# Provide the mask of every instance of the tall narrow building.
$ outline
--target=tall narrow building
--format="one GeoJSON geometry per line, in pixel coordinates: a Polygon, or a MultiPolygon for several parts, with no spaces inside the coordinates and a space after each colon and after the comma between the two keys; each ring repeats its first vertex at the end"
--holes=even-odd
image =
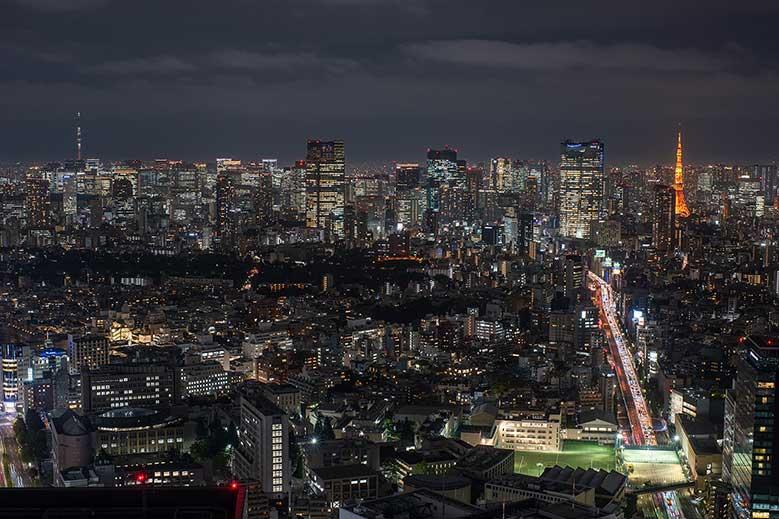
{"type": "Polygon", "coordinates": [[[675,215],[684,218],[689,217],[691,213],[687,205],[684,192],[683,158],[682,140],[681,129],[678,133],[678,137],[676,155],[676,162],[674,176],[674,190],[676,191],[675,202],[675,215]]]}
{"type": "Polygon", "coordinates": [[[673,250],[675,231],[675,198],[676,190],[669,186],[661,184],[656,184],[653,189],[654,193],[653,206],[654,211],[653,220],[653,244],[658,255],[662,255],[667,254],[673,250]]]}
{"type": "Polygon", "coordinates": [[[234,474],[240,479],[246,481],[256,480],[261,483],[263,492],[279,498],[289,493],[291,477],[291,468],[289,448],[289,426],[288,415],[276,405],[266,398],[257,384],[247,383],[240,390],[240,425],[238,429],[238,444],[234,450],[233,467],[234,474]]]}
{"type": "Polygon", "coordinates": [[[309,140],[308,144],[306,162],[306,227],[328,230],[334,237],[342,238],[344,233],[343,222],[345,201],[344,197],[345,181],[345,157],[343,141],[329,141],[309,140]]]}
{"type": "Polygon", "coordinates": [[[560,205],[559,209],[561,234],[566,237],[584,239],[590,238],[592,224],[601,220],[604,216],[604,187],[605,181],[604,158],[604,145],[599,139],[587,142],[564,141],[561,146],[560,189],[560,205]]]}
{"type": "Polygon", "coordinates": [[[235,224],[233,212],[235,197],[235,185],[236,181],[234,177],[235,174],[228,171],[224,171],[217,174],[216,189],[216,204],[215,227],[216,235],[223,243],[227,243],[233,237],[235,224]]]}
{"type": "Polygon", "coordinates": [[[25,180],[25,196],[24,200],[26,223],[28,228],[40,228],[47,227],[50,223],[49,218],[50,214],[49,191],[50,184],[49,181],[36,175],[28,174],[25,180]]]}
{"type": "Polygon", "coordinates": [[[734,518],[741,519],[754,518],[779,519],[779,472],[775,468],[776,456],[779,451],[779,429],[776,425],[776,418],[779,414],[779,399],[776,391],[779,386],[779,338],[749,336],[744,339],[742,348],[736,362],[736,376],[732,388],[726,395],[723,452],[723,478],[731,487],[731,502],[734,518]]]}

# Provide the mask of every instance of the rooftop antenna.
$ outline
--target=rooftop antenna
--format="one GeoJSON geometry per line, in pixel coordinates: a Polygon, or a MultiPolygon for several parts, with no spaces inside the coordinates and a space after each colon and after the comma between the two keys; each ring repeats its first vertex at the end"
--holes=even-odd
{"type": "Polygon", "coordinates": [[[77,112],[76,117],[76,147],[77,155],[76,157],[79,162],[81,159],[81,135],[80,116],[80,112],[77,112]]]}

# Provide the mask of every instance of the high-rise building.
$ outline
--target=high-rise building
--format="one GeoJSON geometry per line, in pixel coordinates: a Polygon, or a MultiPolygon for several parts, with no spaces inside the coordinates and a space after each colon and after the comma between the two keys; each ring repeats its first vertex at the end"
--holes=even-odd
{"type": "Polygon", "coordinates": [[[235,197],[235,184],[234,173],[227,171],[217,174],[216,187],[216,196],[215,233],[221,240],[228,240],[233,236],[235,224],[233,212],[235,197]]]}
{"type": "Polygon", "coordinates": [[[779,473],[776,469],[776,456],[779,451],[779,430],[776,426],[776,417],[779,413],[779,338],[748,336],[742,342],[743,347],[737,359],[736,374],[732,389],[727,392],[726,400],[723,451],[723,478],[731,487],[732,516],[739,519],[756,518],[779,519],[779,473]]]}
{"type": "Polygon", "coordinates": [[[309,140],[306,161],[306,226],[327,230],[335,237],[343,237],[343,221],[345,201],[345,154],[343,141],[329,141],[309,140]]]}
{"type": "Polygon", "coordinates": [[[240,426],[238,430],[238,444],[234,452],[233,469],[236,476],[243,480],[256,480],[260,482],[265,493],[281,497],[289,491],[291,480],[291,467],[289,455],[289,426],[288,415],[280,408],[264,396],[261,385],[248,383],[241,388],[240,399],[240,426]]]}
{"type": "Polygon", "coordinates": [[[12,343],[2,344],[1,352],[2,356],[2,392],[4,409],[6,413],[15,412],[19,389],[18,384],[18,353],[19,345],[12,343]]]}
{"type": "Polygon", "coordinates": [[[427,167],[428,181],[435,183],[448,183],[457,180],[458,176],[457,151],[449,148],[445,148],[441,150],[429,149],[427,155],[427,167]]]}
{"type": "Polygon", "coordinates": [[[661,184],[656,184],[653,189],[654,193],[653,208],[654,208],[653,225],[653,244],[658,254],[667,254],[673,250],[675,230],[675,198],[676,190],[669,186],[661,184]]]}
{"type": "MultiPolygon", "coordinates": [[[[459,171],[457,156],[457,151],[447,147],[441,150],[429,149],[427,155],[427,178],[425,179],[426,201],[426,214],[439,211],[440,209],[440,191],[442,186],[453,186],[462,185],[466,179],[459,180],[459,171]]],[[[437,219],[437,215],[430,214],[427,219],[431,223],[437,219]]],[[[437,227],[436,224],[427,228],[437,227]]]]}
{"type": "Polygon", "coordinates": [[[253,199],[255,212],[256,223],[261,226],[270,226],[273,220],[273,198],[274,191],[272,182],[273,178],[271,173],[267,171],[263,171],[259,173],[258,185],[255,190],[253,199]]]}
{"type": "Polygon", "coordinates": [[[561,144],[561,151],[559,212],[560,216],[560,232],[564,237],[587,239],[591,234],[591,225],[604,217],[604,186],[605,182],[604,161],[604,145],[600,140],[585,142],[566,141],[561,144]]]}
{"type": "Polygon", "coordinates": [[[737,180],[737,187],[733,201],[734,207],[738,209],[739,213],[747,217],[763,217],[765,210],[765,200],[764,191],[760,180],[753,177],[746,173],[739,176],[737,180]]]}
{"type": "Polygon", "coordinates": [[[498,157],[491,160],[490,165],[490,172],[491,188],[499,192],[511,191],[513,187],[512,160],[509,158],[498,157]]]}
{"type": "Polygon", "coordinates": [[[419,187],[421,172],[420,164],[412,163],[399,163],[395,165],[396,183],[396,191],[403,191],[419,187]]]}
{"type": "Polygon", "coordinates": [[[39,228],[49,226],[49,180],[28,174],[25,183],[25,200],[24,198],[26,223],[28,228],[39,228]]]}
{"type": "Polygon", "coordinates": [[[764,201],[765,205],[769,206],[773,205],[774,201],[779,195],[779,172],[775,163],[770,165],[754,165],[752,177],[760,181],[764,192],[764,201]]]}

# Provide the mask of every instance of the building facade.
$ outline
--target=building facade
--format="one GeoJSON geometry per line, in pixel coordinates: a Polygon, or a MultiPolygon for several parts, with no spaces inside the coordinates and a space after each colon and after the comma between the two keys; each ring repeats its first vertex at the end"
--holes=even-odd
{"type": "Polygon", "coordinates": [[[571,238],[588,239],[591,235],[591,226],[605,217],[604,202],[605,177],[604,162],[604,144],[599,140],[586,142],[564,141],[561,146],[560,187],[559,207],[561,235],[571,238]]]}
{"type": "Polygon", "coordinates": [[[240,426],[238,430],[239,441],[234,452],[234,473],[242,480],[259,480],[265,493],[281,497],[289,491],[291,481],[291,465],[289,455],[289,420],[285,412],[262,395],[262,389],[252,385],[246,385],[241,389],[240,402],[240,426]]]}
{"type": "Polygon", "coordinates": [[[306,227],[330,230],[335,237],[343,237],[344,232],[343,223],[345,200],[344,186],[345,174],[345,157],[343,141],[328,141],[310,140],[308,144],[306,162],[306,227]]]}
{"type": "Polygon", "coordinates": [[[747,347],[741,352],[737,362],[737,372],[733,387],[726,395],[725,432],[723,446],[723,478],[731,487],[731,503],[734,517],[739,519],[754,518],[774,519],[779,518],[779,480],[774,464],[776,454],[779,450],[779,430],[774,423],[779,411],[779,399],[776,394],[779,383],[779,339],[750,336],[743,341],[747,347]]]}

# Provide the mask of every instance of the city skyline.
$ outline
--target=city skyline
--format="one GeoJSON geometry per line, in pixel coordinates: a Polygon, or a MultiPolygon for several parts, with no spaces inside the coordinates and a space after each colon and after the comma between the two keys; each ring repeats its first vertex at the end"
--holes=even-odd
{"type": "Polygon", "coordinates": [[[764,0],[745,2],[521,2],[517,0],[5,0],[0,12],[0,517],[181,517],[267,519],[648,519],[779,519],[779,427],[779,96],[779,2],[764,0]]]}
{"type": "MultiPolygon", "coordinates": [[[[71,155],[44,158],[10,161],[0,161],[0,167],[12,167],[16,165],[33,166],[44,166],[50,163],[65,163],[92,160],[98,160],[105,164],[118,164],[129,161],[140,161],[144,163],[152,163],[157,160],[180,161],[187,163],[198,163],[215,164],[222,160],[234,160],[240,162],[262,162],[270,160],[286,166],[293,166],[298,162],[304,161],[307,154],[303,146],[299,155],[292,158],[280,158],[272,153],[262,153],[234,154],[218,153],[205,155],[201,152],[188,156],[176,156],[168,154],[157,156],[124,156],[108,157],[97,154],[82,153],[83,142],[81,120],[81,112],[77,112],[70,135],[71,155]]],[[[430,145],[402,158],[361,160],[345,155],[346,173],[393,168],[397,165],[410,164],[421,164],[432,149],[449,150],[459,153],[460,147],[448,144],[430,145]]],[[[560,142],[577,142],[577,139],[565,137],[554,142],[559,153],[551,156],[538,156],[520,153],[499,153],[488,157],[472,156],[466,153],[461,154],[469,164],[479,164],[490,169],[490,162],[510,157],[520,160],[535,161],[539,160],[559,165],[560,161],[559,146],[560,142]]],[[[647,168],[674,165],[678,166],[679,157],[668,153],[658,155],[657,161],[607,160],[611,156],[604,153],[603,164],[607,169],[633,167],[647,168]]],[[[687,161],[687,150],[685,145],[685,165],[705,166],[714,165],[750,166],[758,164],[775,164],[777,160],[757,160],[753,157],[741,161],[713,160],[687,161]]],[[[303,142],[326,140],[344,142],[340,137],[308,138],[303,142]]],[[[677,124],[674,142],[678,155],[681,124],[677,124]]],[[[609,142],[599,137],[583,139],[579,142],[609,142]]]]}

